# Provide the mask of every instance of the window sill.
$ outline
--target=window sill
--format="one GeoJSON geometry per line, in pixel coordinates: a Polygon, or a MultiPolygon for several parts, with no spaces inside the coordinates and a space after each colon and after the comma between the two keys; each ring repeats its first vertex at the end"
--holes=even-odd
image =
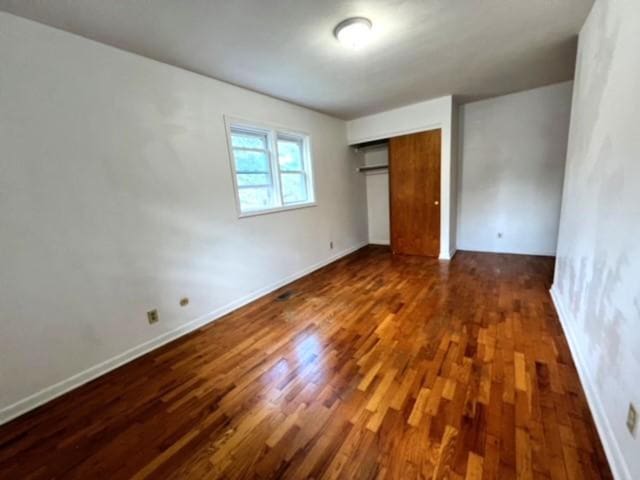
{"type": "Polygon", "coordinates": [[[313,207],[317,206],[317,202],[305,202],[307,203],[294,204],[280,207],[276,207],[268,209],[245,212],[241,213],[238,218],[240,219],[250,217],[269,214],[293,210],[313,207]]]}

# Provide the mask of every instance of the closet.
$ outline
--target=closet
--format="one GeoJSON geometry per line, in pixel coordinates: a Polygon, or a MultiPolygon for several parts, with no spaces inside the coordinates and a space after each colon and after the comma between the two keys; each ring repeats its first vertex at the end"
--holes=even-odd
{"type": "Polygon", "coordinates": [[[360,145],[365,154],[366,164],[358,170],[367,173],[367,185],[370,231],[370,242],[375,243],[390,243],[393,253],[400,254],[438,257],[440,253],[440,236],[441,220],[440,216],[441,154],[442,132],[438,129],[394,137],[384,141],[360,145]],[[380,225],[388,225],[379,218],[382,212],[389,217],[387,236],[380,232],[380,225]],[[382,161],[380,154],[388,151],[388,161],[382,161]],[[381,202],[387,202],[389,207],[388,212],[380,207],[381,202]],[[379,185],[381,180],[388,181],[388,187],[383,188],[379,185]],[[388,190],[388,198],[377,198],[382,194],[386,195],[388,190]],[[370,177],[379,173],[385,175],[380,177],[370,177]]]}

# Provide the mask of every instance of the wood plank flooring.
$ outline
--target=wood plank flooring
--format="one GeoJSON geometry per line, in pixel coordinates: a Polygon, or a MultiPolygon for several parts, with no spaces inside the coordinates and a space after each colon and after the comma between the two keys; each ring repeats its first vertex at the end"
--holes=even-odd
{"type": "Polygon", "coordinates": [[[149,354],[0,428],[0,479],[52,478],[105,479],[135,478],[182,479],[186,478],[461,479],[612,479],[566,343],[548,294],[554,262],[551,258],[459,252],[450,264],[426,258],[393,256],[383,247],[367,247],[156,351],[149,354]]]}

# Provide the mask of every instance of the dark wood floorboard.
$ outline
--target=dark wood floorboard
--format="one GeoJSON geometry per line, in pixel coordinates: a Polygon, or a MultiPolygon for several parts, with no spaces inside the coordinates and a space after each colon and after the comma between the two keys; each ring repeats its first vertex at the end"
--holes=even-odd
{"type": "Polygon", "coordinates": [[[394,257],[384,247],[367,247],[70,393],[0,428],[0,479],[53,478],[94,479],[148,478],[169,479],[199,478],[490,479],[612,479],[566,342],[548,293],[553,269],[552,258],[459,252],[451,263],[416,257],[394,257]]]}

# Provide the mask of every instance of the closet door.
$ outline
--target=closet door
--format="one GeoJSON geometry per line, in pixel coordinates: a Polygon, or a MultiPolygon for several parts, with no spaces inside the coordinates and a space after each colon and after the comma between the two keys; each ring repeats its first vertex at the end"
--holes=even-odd
{"type": "Polygon", "coordinates": [[[389,142],[389,168],[391,245],[393,253],[402,254],[438,257],[440,249],[440,182],[441,160],[441,129],[391,138],[389,142]]]}

